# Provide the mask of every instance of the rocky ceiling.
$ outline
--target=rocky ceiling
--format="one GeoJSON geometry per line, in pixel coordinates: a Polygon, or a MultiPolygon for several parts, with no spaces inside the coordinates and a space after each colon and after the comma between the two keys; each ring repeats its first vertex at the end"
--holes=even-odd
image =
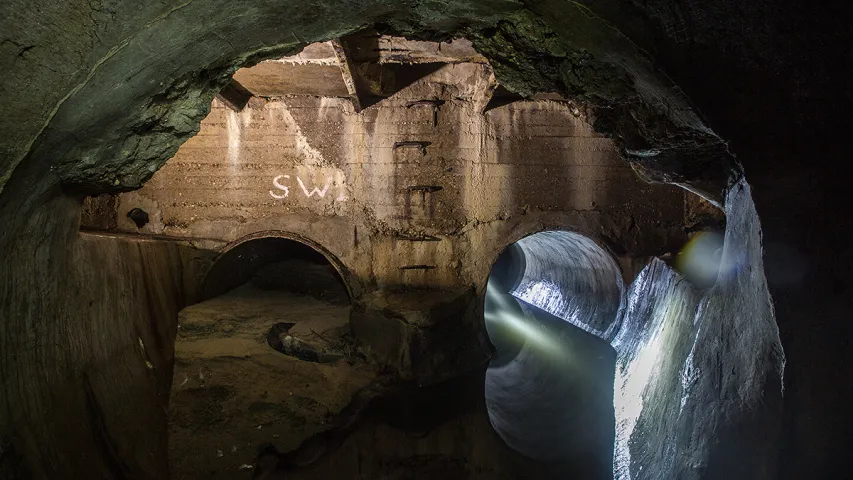
{"type": "MultiPolygon", "coordinates": [[[[150,7],[132,12],[107,8],[91,13],[86,21],[60,24],[69,36],[61,47],[78,49],[77,61],[59,63],[41,62],[21,75],[40,74],[39,67],[54,80],[43,96],[9,106],[11,112],[54,98],[53,106],[42,106],[39,122],[19,128],[6,150],[3,179],[8,179],[20,161],[52,172],[67,186],[90,193],[134,189],[152,175],[198,127],[212,99],[240,66],[301,49],[308,43],[340,37],[366,23],[375,23],[380,30],[418,38],[466,37],[492,63],[499,81],[509,90],[528,97],[538,92],[558,92],[594,109],[598,130],[613,136],[623,146],[626,158],[651,179],[687,184],[718,201],[739,170],[724,142],[705,125],[684,96],[665,75],[658,71],[646,53],[618,29],[580,4],[562,4],[559,18],[540,18],[516,2],[452,2],[448,5],[367,2],[352,9],[332,2],[283,10],[274,2],[261,1],[249,8],[190,2],[169,9],[150,7]]],[[[76,19],[69,10],[57,22],[76,19]]],[[[11,96],[26,97],[23,91],[10,91],[11,96]]],[[[35,52],[24,49],[18,61],[35,52]]],[[[256,67],[274,71],[269,62],[256,67]]],[[[23,38],[38,34],[32,31],[22,33],[23,38]]]]}

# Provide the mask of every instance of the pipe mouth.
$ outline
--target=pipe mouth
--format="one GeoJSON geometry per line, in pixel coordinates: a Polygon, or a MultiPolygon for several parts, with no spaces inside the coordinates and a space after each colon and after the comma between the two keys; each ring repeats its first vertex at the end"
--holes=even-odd
{"type": "Polygon", "coordinates": [[[510,448],[538,462],[554,466],[568,475],[582,474],[582,478],[611,478],[615,422],[612,398],[616,353],[609,344],[610,338],[617,329],[624,288],[621,272],[613,257],[593,240],[577,232],[547,231],[525,237],[503,251],[490,273],[484,307],[486,329],[496,351],[486,372],[485,395],[490,422],[497,433],[510,448]]]}

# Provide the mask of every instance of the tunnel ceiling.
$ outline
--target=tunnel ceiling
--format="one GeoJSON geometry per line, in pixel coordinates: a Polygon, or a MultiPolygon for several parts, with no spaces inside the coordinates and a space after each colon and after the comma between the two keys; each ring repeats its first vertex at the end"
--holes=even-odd
{"type": "MultiPolygon", "coordinates": [[[[44,178],[58,178],[65,187],[89,193],[138,189],[197,129],[214,95],[226,86],[239,66],[294,53],[309,43],[338,38],[373,23],[381,31],[421,39],[467,38],[492,63],[498,80],[509,90],[529,97],[537,92],[556,92],[584,106],[596,122],[596,130],[616,138],[626,158],[648,179],[686,184],[716,200],[741,170],[723,141],[705,126],[684,95],[655,66],[651,57],[623,32],[582,4],[573,2],[456,1],[452,2],[384,2],[369,0],[356,3],[329,0],[313,3],[286,3],[270,0],[239,3],[214,0],[190,1],[170,6],[155,4],[132,8],[121,1],[98,5],[72,1],[36,12],[23,7],[7,17],[10,27],[2,48],[15,50],[2,98],[3,121],[16,123],[4,140],[0,186],[5,186],[13,172],[21,177],[20,188],[29,191],[44,178]]],[[[644,31],[632,23],[627,30],[644,31]]]]}

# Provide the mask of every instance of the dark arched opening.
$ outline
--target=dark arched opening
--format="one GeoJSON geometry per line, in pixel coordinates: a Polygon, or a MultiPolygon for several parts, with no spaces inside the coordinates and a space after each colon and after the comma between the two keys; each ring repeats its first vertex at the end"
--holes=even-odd
{"type": "Polygon", "coordinates": [[[205,276],[202,287],[202,296],[207,299],[220,295],[248,283],[255,288],[268,291],[284,291],[317,297],[336,304],[349,304],[349,289],[340,272],[341,267],[331,255],[300,241],[278,236],[261,236],[256,238],[236,242],[219,257],[205,276]]]}
{"type": "Polygon", "coordinates": [[[616,329],[623,287],[620,271],[612,257],[592,240],[575,232],[551,231],[533,234],[507,247],[495,263],[489,276],[484,309],[486,327],[495,352],[487,371],[485,393],[490,422],[496,431],[510,447],[531,458],[550,465],[562,478],[611,479],[614,432],[613,383],[616,355],[608,341],[616,329]]]}
{"type": "Polygon", "coordinates": [[[304,360],[323,362],[339,359],[342,355],[343,337],[349,333],[349,312],[350,298],[346,284],[339,274],[339,268],[322,252],[305,243],[288,238],[275,236],[255,236],[229,245],[211,267],[202,284],[202,295],[205,300],[184,309],[179,316],[180,332],[179,341],[198,341],[210,340],[221,343],[222,338],[242,338],[259,341],[265,340],[269,347],[304,360]]]}
{"type": "MultiPolygon", "coordinates": [[[[356,351],[350,333],[350,297],[338,261],[321,247],[281,236],[265,236],[272,232],[264,232],[230,244],[210,268],[202,287],[205,300],[183,309],[179,314],[179,328],[175,346],[175,369],[170,406],[169,451],[173,475],[180,478],[224,478],[215,476],[229,474],[225,456],[271,443],[295,447],[293,438],[307,438],[316,432],[306,419],[342,408],[340,397],[351,396],[369,381],[370,376],[358,368],[362,359],[356,351]],[[197,452],[215,452],[206,457],[197,452]]],[[[318,417],[316,424],[325,425],[318,417]]]]}

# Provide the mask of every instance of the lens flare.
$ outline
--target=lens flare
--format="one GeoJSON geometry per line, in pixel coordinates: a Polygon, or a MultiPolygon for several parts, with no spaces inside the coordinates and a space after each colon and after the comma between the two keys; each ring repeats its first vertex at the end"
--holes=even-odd
{"type": "Polygon", "coordinates": [[[702,232],[693,237],[682,249],[679,253],[676,260],[676,268],[689,279],[700,286],[712,286],[721,272],[727,270],[722,266],[723,235],[715,232],[702,232]]]}

